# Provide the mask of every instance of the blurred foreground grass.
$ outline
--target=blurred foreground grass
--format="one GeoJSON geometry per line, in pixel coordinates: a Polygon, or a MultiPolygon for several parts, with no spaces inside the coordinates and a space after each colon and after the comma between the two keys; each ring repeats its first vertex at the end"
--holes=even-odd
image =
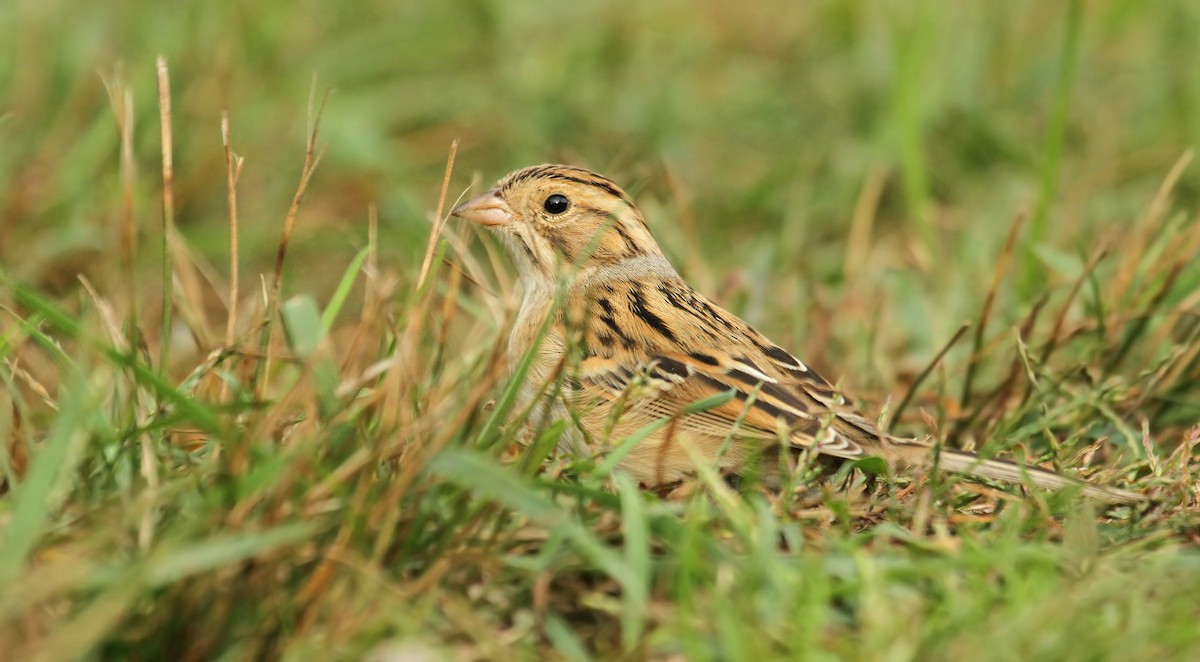
{"type": "Polygon", "coordinates": [[[402,653],[469,658],[632,658],[1189,659],[1200,649],[1200,519],[1195,481],[1200,415],[1200,177],[1190,155],[1200,140],[1200,11],[1190,2],[971,3],[571,3],[82,3],[20,0],[0,6],[0,380],[0,647],[19,658],[345,658],[402,653]],[[490,241],[451,220],[425,283],[418,283],[449,145],[461,141],[447,205],[475,178],[484,184],[515,167],[550,160],[588,165],[628,185],[689,280],[863,398],[871,414],[887,407],[896,427],[995,452],[1018,454],[1158,497],[1156,505],[1095,512],[1066,494],[1019,495],[936,477],[913,488],[870,480],[844,466],[832,476],[805,470],[786,494],[736,493],[710,475],[676,494],[648,494],[588,461],[548,456],[558,427],[542,420],[523,433],[501,352],[516,286],[490,241]],[[332,89],[313,149],[321,155],[289,235],[279,297],[272,294],[280,237],[304,163],[309,90],[332,89]],[[165,279],[160,123],[154,57],[170,63],[174,225],[165,279]],[[219,130],[228,110],[238,176],[239,290],[230,302],[228,171],[219,130]],[[974,324],[923,383],[916,378],[966,320],[974,324]],[[171,284],[169,349],[162,343],[163,282],[171,284]],[[259,338],[269,316],[270,363],[259,338]]]}

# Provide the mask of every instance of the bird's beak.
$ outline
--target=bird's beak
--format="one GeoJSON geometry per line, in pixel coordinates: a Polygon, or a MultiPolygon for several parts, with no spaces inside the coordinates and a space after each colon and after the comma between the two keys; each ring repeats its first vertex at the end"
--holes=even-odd
{"type": "Polygon", "coordinates": [[[486,226],[494,226],[507,225],[515,219],[510,207],[496,191],[489,191],[456,207],[451,213],[454,216],[486,226]]]}

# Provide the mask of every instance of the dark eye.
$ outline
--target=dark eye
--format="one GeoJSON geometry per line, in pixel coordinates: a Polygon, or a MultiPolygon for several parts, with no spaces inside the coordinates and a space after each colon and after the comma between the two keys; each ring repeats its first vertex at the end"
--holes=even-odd
{"type": "Polygon", "coordinates": [[[553,194],[546,198],[543,204],[545,211],[553,215],[558,215],[564,213],[570,207],[570,201],[564,196],[560,194],[553,194]]]}

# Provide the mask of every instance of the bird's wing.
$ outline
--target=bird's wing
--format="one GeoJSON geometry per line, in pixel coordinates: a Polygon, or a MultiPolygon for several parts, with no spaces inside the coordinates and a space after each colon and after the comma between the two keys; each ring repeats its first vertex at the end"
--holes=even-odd
{"type": "Polygon", "coordinates": [[[845,403],[835,389],[809,368],[746,324],[677,281],[607,284],[597,298],[592,317],[583,323],[590,336],[584,346],[601,349],[580,362],[574,376],[576,403],[645,423],[662,418],[676,418],[683,431],[723,439],[737,426],[738,436],[774,439],[785,433],[792,445],[815,448],[824,453],[849,459],[864,456],[882,438],[873,425],[845,403]],[[692,411],[694,404],[728,392],[731,397],[702,411],[692,411]]]}

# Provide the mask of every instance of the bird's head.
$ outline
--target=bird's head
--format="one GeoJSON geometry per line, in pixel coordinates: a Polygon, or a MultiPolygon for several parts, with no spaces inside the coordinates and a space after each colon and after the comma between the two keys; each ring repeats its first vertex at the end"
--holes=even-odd
{"type": "Polygon", "coordinates": [[[483,225],[498,233],[527,285],[549,285],[571,269],[581,273],[613,266],[637,257],[662,257],[661,250],[651,235],[642,215],[628,195],[609,179],[585,169],[562,165],[540,165],[519,170],[506,175],[489,191],[456,207],[452,212],[454,216],[483,225]]]}

